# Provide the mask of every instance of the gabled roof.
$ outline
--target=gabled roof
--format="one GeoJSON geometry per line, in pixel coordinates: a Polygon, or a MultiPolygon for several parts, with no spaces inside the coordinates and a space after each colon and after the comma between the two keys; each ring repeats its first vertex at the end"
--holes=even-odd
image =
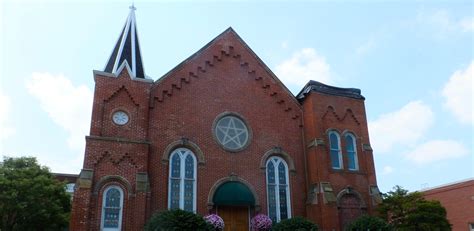
{"type": "Polygon", "coordinates": [[[300,105],[299,103],[291,92],[271,70],[256,54],[248,45],[235,31],[231,26],[224,31],[209,42],[203,47],[199,50],[193,54],[166,73],[160,78],[155,81],[155,87],[157,86],[175,72],[179,70],[185,66],[185,65],[201,55],[212,46],[220,40],[224,39],[235,39],[239,44],[243,46],[246,51],[254,58],[257,60],[258,65],[260,65],[277,84],[278,86],[282,87],[284,92],[291,98],[291,101],[297,105],[299,109],[300,105]]]}
{"type": "Polygon", "coordinates": [[[135,10],[137,9],[132,5],[126,22],[118,40],[106,65],[104,69],[104,72],[116,74],[121,70],[121,66],[125,64],[129,66],[132,76],[138,78],[145,78],[145,74],[142,61],[141,54],[136,27],[135,10]]]}

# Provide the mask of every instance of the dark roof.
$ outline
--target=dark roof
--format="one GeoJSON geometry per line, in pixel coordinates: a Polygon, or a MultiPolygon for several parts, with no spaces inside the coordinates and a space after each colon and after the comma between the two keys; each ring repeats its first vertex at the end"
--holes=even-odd
{"type": "Polygon", "coordinates": [[[145,78],[145,75],[142,61],[141,54],[136,27],[136,23],[134,11],[135,11],[135,7],[131,6],[130,9],[131,9],[126,22],[123,28],[119,38],[105,67],[104,72],[119,74],[116,73],[124,62],[129,65],[131,71],[135,78],[145,78]]]}
{"type": "Polygon", "coordinates": [[[75,183],[77,179],[79,176],[78,174],[74,174],[58,173],[52,173],[53,176],[58,180],[62,182],[65,181],[69,183],[75,183]]]}
{"type": "Polygon", "coordinates": [[[312,80],[310,80],[300,92],[296,95],[297,100],[302,101],[305,99],[306,95],[313,91],[316,92],[325,94],[345,97],[357,99],[365,99],[361,94],[361,90],[356,88],[344,88],[336,87],[324,84],[320,82],[312,80]]]}

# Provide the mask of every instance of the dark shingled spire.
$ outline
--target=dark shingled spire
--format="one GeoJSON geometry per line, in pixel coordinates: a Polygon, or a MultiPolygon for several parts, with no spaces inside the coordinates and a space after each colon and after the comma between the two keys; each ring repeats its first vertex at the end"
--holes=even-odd
{"type": "Polygon", "coordinates": [[[129,66],[132,73],[136,78],[145,78],[145,75],[141,55],[138,39],[136,28],[136,24],[135,13],[136,8],[132,5],[130,8],[130,12],[124,27],[103,72],[118,74],[117,71],[120,67],[126,61],[129,66]]]}

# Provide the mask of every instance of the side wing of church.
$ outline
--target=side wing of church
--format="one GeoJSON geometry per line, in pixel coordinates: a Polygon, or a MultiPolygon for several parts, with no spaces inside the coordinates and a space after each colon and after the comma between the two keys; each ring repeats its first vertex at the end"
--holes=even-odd
{"type": "Polygon", "coordinates": [[[311,80],[295,98],[282,83],[237,34],[232,28],[227,29],[201,49],[155,82],[146,76],[137,35],[134,10],[132,9],[116,45],[103,71],[94,71],[95,88],[90,133],[87,137],[84,164],[75,188],[70,230],[142,230],[144,225],[154,212],[178,208],[203,215],[215,213],[223,217],[227,230],[249,230],[250,218],[259,213],[266,214],[275,222],[302,215],[314,222],[323,230],[339,230],[362,214],[372,214],[380,198],[376,180],[372,151],[370,144],[363,96],[358,89],[333,87],[311,80]]]}

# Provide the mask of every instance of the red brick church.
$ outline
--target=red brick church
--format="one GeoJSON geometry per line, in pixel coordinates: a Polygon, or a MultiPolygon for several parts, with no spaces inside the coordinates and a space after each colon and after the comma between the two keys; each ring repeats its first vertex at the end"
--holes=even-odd
{"type": "Polygon", "coordinates": [[[275,222],[302,215],[314,222],[323,230],[340,230],[351,221],[362,214],[372,214],[380,198],[375,175],[373,155],[370,144],[363,96],[359,89],[334,87],[315,81],[309,81],[295,97],[233,29],[229,28],[156,81],[146,76],[137,33],[133,6],[126,23],[103,71],[94,71],[95,88],[90,133],[86,138],[86,148],[83,167],[75,188],[70,230],[142,230],[145,223],[154,212],[178,208],[203,215],[215,213],[223,217],[227,230],[248,230],[251,217],[259,213],[266,214],[275,222]]]}

